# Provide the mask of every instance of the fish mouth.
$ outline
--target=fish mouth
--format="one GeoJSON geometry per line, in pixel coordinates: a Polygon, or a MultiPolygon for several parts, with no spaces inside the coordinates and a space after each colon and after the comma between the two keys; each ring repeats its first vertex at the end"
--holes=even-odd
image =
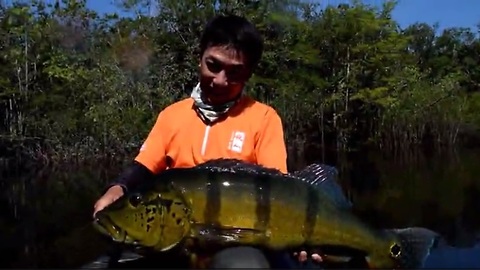
{"type": "Polygon", "coordinates": [[[113,220],[107,215],[105,215],[100,218],[95,218],[93,223],[96,229],[105,235],[110,236],[113,241],[118,243],[138,245],[139,241],[131,237],[127,232],[127,231],[121,228],[113,222],[113,220]]]}
{"type": "Polygon", "coordinates": [[[125,243],[127,240],[127,235],[126,231],[117,226],[108,215],[103,215],[102,218],[95,218],[94,223],[95,228],[103,234],[111,237],[113,241],[121,243],[125,243]]]}

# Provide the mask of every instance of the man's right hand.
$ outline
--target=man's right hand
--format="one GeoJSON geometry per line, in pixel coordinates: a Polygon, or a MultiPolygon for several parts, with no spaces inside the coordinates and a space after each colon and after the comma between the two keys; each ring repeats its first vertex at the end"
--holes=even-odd
{"type": "Polygon", "coordinates": [[[119,198],[124,194],[123,188],[119,185],[115,185],[111,187],[110,187],[104,195],[98,200],[97,201],[94,206],[94,210],[93,217],[95,217],[95,214],[109,205],[119,198]]]}

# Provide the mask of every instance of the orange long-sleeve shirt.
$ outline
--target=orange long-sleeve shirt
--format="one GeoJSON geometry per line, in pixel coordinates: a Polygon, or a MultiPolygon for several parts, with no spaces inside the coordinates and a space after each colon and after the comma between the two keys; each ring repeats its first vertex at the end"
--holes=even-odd
{"type": "Polygon", "coordinates": [[[211,159],[220,158],[235,158],[267,167],[277,169],[285,173],[287,172],[287,157],[282,122],[275,110],[271,107],[245,96],[228,113],[228,117],[211,125],[206,125],[196,113],[193,107],[193,99],[187,98],[173,104],[161,111],[152,129],[134,160],[142,164],[155,174],[168,168],[191,167],[211,159]]]}

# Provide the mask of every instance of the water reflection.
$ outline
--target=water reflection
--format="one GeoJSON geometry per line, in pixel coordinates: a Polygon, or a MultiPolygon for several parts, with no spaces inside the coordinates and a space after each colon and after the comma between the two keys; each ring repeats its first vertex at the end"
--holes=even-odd
{"type": "Polygon", "coordinates": [[[1,185],[1,195],[0,240],[1,238],[0,251],[5,259],[2,259],[3,267],[72,267],[84,263],[86,259],[93,259],[97,257],[102,248],[107,244],[91,227],[89,221],[91,214],[93,201],[98,195],[98,191],[103,184],[102,179],[102,172],[92,167],[88,169],[82,168],[61,168],[36,170],[22,166],[13,171],[2,172],[1,185]]]}
{"type": "Polygon", "coordinates": [[[475,246],[467,248],[448,246],[442,247],[438,249],[433,251],[427,259],[424,268],[434,268],[438,269],[455,268],[480,268],[480,244],[476,244],[475,246]]]}
{"type": "MultiPolygon", "coordinates": [[[[439,232],[444,235],[450,246],[440,248],[432,253],[426,264],[426,268],[469,268],[480,267],[480,244],[475,243],[480,227],[479,207],[480,183],[478,179],[480,172],[480,153],[472,151],[459,154],[455,156],[441,156],[427,159],[409,156],[410,162],[388,159],[376,153],[362,154],[352,158],[342,170],[342,182],[355,205],[355,211],[374,226],[381,228],[394,227],[423,226],[439,232]]],[[[104,184],[115,176],[121,167],[84,166],[75,168],[35,169],[23,167],[13,171],[1,171],[0,189],[0,251],[6,259],[2,260],[2,266],[11,268],[66,267],[79,267],[103,255],[107,250],[109,242],[92,229],[90,222],[93,204],[104,184]]]]}

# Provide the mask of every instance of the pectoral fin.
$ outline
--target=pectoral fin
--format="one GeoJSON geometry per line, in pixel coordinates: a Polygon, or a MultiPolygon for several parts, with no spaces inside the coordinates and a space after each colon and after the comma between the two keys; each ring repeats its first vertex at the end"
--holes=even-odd
{"type": "Polygon", "coordinates": [[[228,244],[253,244],[263,242],[267,237],[266,233],[262,231],[248,228],[237,228],[221,227],[205,225],[199,225],[193,228],[195,237],[201,241],[210,242],[218,242],[228,244]]]}

